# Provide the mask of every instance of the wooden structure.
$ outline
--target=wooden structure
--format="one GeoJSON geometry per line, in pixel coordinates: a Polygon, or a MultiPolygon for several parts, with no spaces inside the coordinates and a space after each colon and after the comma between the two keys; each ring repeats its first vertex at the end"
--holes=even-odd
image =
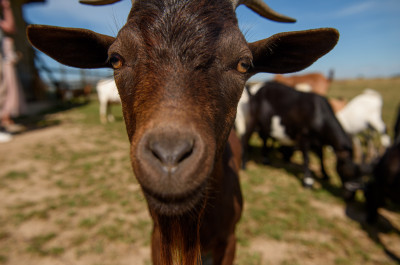
{"type": "Polygon", "coordinates": [[[17,65],[18,74],[24,90],[26,97],[26,101],[36,101],[42,99],[44,99],[46,88],[44,84],[41,80],[37,70],[34,63],[34,51],[28,40],[26,36],[26,21],[24,20],[22,8],[23,8],[23,5],[35,2],[40,2],[44,3],[47,0],[14,0],[10,1],[13,12],[17,30],[15,37],[15,49],[22,54],[22,58],[17,65]]]}

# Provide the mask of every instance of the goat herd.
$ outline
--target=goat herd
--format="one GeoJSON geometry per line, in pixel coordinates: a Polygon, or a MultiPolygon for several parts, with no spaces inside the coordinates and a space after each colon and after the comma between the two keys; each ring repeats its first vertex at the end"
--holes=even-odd
{"type": "Polygon", "coordinates": [[[245,168],[250,138],[254,132],[258,133],[263,142],[262,154],[264,163],[269,163],[268,154],[273,145],[268,146],[268,138],[280,143],[280,149],[285,160],[289,160],[296,148],[302,152],[304,173],[303,186],[310,188],[315,183],[309,167],[309,151],[312,151],[319,156],[321,172],[325,181],[329,179],[324,166],[323,146],[331,146],[336,156],[336,169],[343,185],[345,199],[352,199],[356,190],[364,188],[367,200],[367,220],[372,223],[376,220],[378,207],[383,204],[386,197],[400,203],[400,197],[398,192],[400,188],[400,107],[394,133],[395,137],[394,146],[390,146],[391,140],[381,116],[383,103],[381,95],[375,90],[367,89],[347,103],[343,102],[339,108],[325,97],[330,80],[317,73],[300,76],[290,76],[288,82],[283,75],[276,76],[274,81],[265,82],[247,85],[238,105],[238,111],[235,123],[238,133],[242,139],[243,153],[242,167],[245,168]],[[326,82],[321,86],[327,89],[315,89],[313,84],[318,84],[313,78],[326,82]],[[379,149],[374,142],[374,138],[371,132],[379,134],[379,149]],[[388,149],[383,157],[378,154],[388,149]],[[367,145],[362,147],[360,139],[367,145]],[[308,88],[307,92],[303,92],[304,88],[308,88]],[[374,177],[364,178],[371,175],[374,177]]]}
{"type": "MultiPolygon", "coordinates": [[[[258,91],[253,87],[246,87],[247,103],[240,103],[238,113],[243,119],[237,127],[242,139],[243,150],[236,134],[232,133],[238,105],[246,80],[258,72],[288,73],[302,70],[330,51],[337,43],[339,35],[335,29],[327,28],[280,33],[256,42],[248,43],[239,29],[234,9],[242,3],[265,18],[281,22],[294,22],[295,20],[273,11],[261,0],[134,0],[126,23],[115,38],[87,30],[38,25],[29,26],[27,32],[30,42],[37,48],[63,64],[81,68],[113,67],[115,83],[119,91],[108,91],[107,100],[119,94],[130,145],[132,168],[145,196],[153,223],[152,244],[152,262],[157,265],[184,264],[199,264],[204,255],[209,256],[213,264],[233,265],[236,245],[235,228],[241,216],[243,203],[238,174],[240,165],[244,165],[249,137],[256,130],[264,141],[271,137],[285,145],[296,145],[304,154],[304,185],[310,187],[314,183],[308,165],[308,151],[313,150],[322,158],[322,146],[331,145],[337,157],[337,170],[345,187],[352,192],[360,177],[368,171],[368,166],[355,164],[352,159],[353,151],[350,134],[355,134],[367,124],[357,115],[369,112],[363,119],[380,132],[385,132],[380,117],[381,98],[374,92],[369,90],[335,114],[325,98],[314,93],[299,92],[291,87],[322,90],[321,80],[313,79],[317,84],[303,82],[286,85],[278,80],[258,85],[258,91]]],[[[399,138],[374,169],[376,180],[367,186],[369,218],[372,222],[384,196],[400,196],[392,189],[400,186],[399,167],[399,138]]],[[[82,3],[97,5],[114,3],[119,0],[81,0],[82,3]]],[[[106,120],[103,95],[99,87],[102,119],[106,120]]],[[[113,88],[113,80],[102,84],[113,88]]],[[[269,148],[264,144],[265,155],[269,148]]]]}

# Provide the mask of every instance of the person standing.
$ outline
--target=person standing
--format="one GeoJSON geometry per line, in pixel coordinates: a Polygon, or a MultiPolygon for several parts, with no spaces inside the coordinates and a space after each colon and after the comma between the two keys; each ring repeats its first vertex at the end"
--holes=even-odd
{"type": "Polygon", "coordinates": [[[9,0],[0,0],[0,6],[2,13],[2,19],[0,20],[1,38],[1,45],[2,49],[1,54],[1,71],[0,94],[0,98],[4,98],[0,102],[0,119],[1,125],[8,131],[17,131],[21,127],[14,124],[12,117],[17,117],[25,110],[26,105],[22,89],[17,74],[16,68],[15,66],[18,60],[18,57],[15,52],[13,35],[15,34],[16,30],[15,24],[10,2],[9,0]]]}

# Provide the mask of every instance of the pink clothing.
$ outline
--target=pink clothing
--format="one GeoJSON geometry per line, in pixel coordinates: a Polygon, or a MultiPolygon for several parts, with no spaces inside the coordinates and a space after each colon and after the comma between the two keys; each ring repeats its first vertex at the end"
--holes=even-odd
{"type": "Polygon", "coordinates": [[[26,111],[26,105],[22,88],[18,78],[16,70],[15,65],[17,61],[17,57],[14,50],[14,42],[12,38],[5,35],[2,40],[3,56],[2,63],[0,89],[0,117],[6,116],[6,115],[14,117],[20,115],[26,111]]]}

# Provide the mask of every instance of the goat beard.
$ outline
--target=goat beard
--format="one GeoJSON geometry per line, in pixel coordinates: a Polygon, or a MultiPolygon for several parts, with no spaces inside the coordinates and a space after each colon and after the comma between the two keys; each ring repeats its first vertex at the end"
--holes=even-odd
{"type": "Polygon", "coordinates": [[[201,206],[183,215],[171,216],[152,214],[154,220],[153,241],[153,260],[154,264],[177,265],[188,265],[201,264],[200,238],[199,233],[205,202],[205,200],[201,206]]]}

